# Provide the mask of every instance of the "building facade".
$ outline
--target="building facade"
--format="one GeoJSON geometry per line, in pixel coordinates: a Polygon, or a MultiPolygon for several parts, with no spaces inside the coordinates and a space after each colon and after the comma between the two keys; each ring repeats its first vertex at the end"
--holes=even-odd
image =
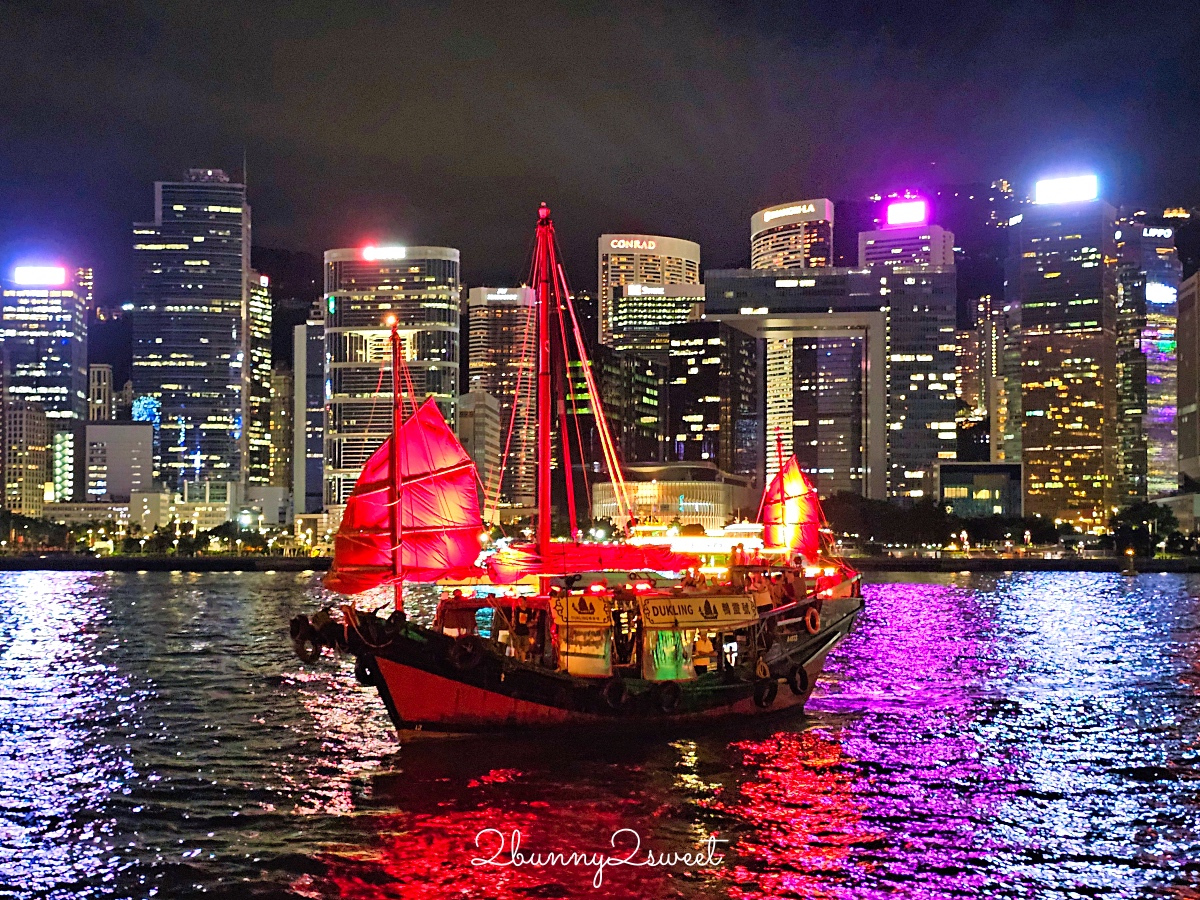
{"type": "Polygon", "coordinates": [[[153,484],[153,426],[145,423],[94,422],[87,425],[85,434],[86,498],[87,502],[129,502],[133,491],[151,491],[153,484]]]}
{"type": "Polygon", "coordinates": [[[1122,215],[1115,234],[1117,262],[1116,318],[1119,398],[1118,439],[1118,496],[1134,502],[1174,491],[1178,485],[1178,458],[1176,424],[1176,301],[1182,269],[1175,247],[1175,228],[1164,220],[1149,220],[1144,214],[1122,215]]]}
{"type": "Polygon", "coordinates": [[[764,469],[762,381],[763,375],[761,342],[731,326],[714,320],[672,326],[669,334],[667,462],[711,463],[723,472],[742,476],[761,486],[764,469]]]}
{"type": "Polygon", "coordinates": [[[501,405],[498,400],[476,383],[470,392],[459,396],[457,403],[457,435],[465,450],[475,464],[485,492],[483,499],[488,515],[492,512],[492,494],[486,492],[495,485],[499,476],[502,448],[501,438],[502,430],[501,405]]]}
{"type": "Polygon", "coordinates": [[[160,407],[158,472],[169,487],[178,491],[184,483],[210,480],[239,483],[266,483],[270,448],[265,438],[269,426],[270,304],[266,286],[250,268],[251,214],[244,185],[234,183],[220,170],[192,169],[184,181],[155,183],[154,220],[133,226],[135,256],[140,272],[140,284],[132,320],[133,359],[132,378],[135,395],[157,400],[160,407]]]}
{"type": "Polygon", "coordinates": [[[295,402],[293,394],[295,378],[291,370],[281,367],[272,371],[271,380],[270,441],[270,475],[269,482],[271,486],[291,489],[294,481],[293,467],[293,453],[294,427],[293,419],[295,402]]]}
{"type": "Polygon", "coordinates": [[[834,204],[827,199],[815,199],[777,205],[756,212],[751,219],[751,269],[782,269],[825,267],[833,264],[833,244],[834,204]]]}
{"type": "Polygon", "coordinates": [[[452,426],[458,393],[460,306],[459,250],[443,247],[368,247],[330,250],[325,253],[325,303],[324,326],[327,418],[325,430],[324,507],[344,505],[366,461],[392,431],[392,410],[390,329],[383,321],[390,314],[397,318],[403,356],[417,402],[433,397],[452,426]]]}
{"type": "Polygon", "coordinates": [[[665,363],[669,355],[670,331],[674,325],[702,321],[704,309],[704,293],[702,284],[688,284],[652,286],[634,283],[613,288],[613,326],[612,347],[618,351],[630,351],[665,363]]]}
{"type": "Polygon", "coordinates": [[[876,266],[899,267],[930,266],[946,268],[954,266],[954,235],[940,226],[929,223],[927,202],[916,198],[892,201],[886,206],[885,216],[886,224],[879,229],[859,232],[858,267],[876,266]]]}
{"type": "Polygon", "coordinates": [[[1180,487],[1188,494],[1200,494],[1200,271],[1181,282],[1177,297],[1177,388],[1178,422],[1177,432],[1180,487]]]}
{"type": "Polygon", "coordinates": [[[765,342],[765,419],[766,477],[777,472],[779,458],[794,454],[823,495],[846,489],[873,498],[922,498],[933,489],[933,465],[956,459],[955,390],[955,274],[953,269],[875,267],[868,269],[727,270],[706,272],[706,314],[765,342]]]}
{"type": "Polygon", "coordinates": [[[939,499],[942,506],[949,513],[960,518],[981,518],[995,515],[1010,518],[1023,517],[1023,493],[1021,463],[962,462],[940,463],[938,469],[939,499]]]}
{"type": "Polygon", "coordinates": [[[113,378],[112,366],[107,364],[91,364],[88,368],[89,387],[88,392],[88,421],[97,422],[110,421],[113,417],[114,411],[113,378]]]}
{"type": "MultiPolygon", "coordinates": [[[[532,288],[478,287],[469,290],[467,316],[468,338],[468,377],[473,389],[476,384],[499,402],[501,456],[507,451],[500,487],[484,478],[488,501],[501,507],[526,509],[535,506],[536,476],[536,417],[528,399],[536,394],[536,295],[532,288]]],[[[498,465],[492,476],[501,478],[498,465]]]]}
{"type": "Polygon", "coordinates": [[[600,344],[611,345],[613,337],[614,292],[618,287],[630,284],[653,286],[700,283],[700,246],[695,242],[676,238],[654,235],[628,234],[604,234],[598,240],[598,335],[600,344]]]}
{"type": "MultiPolygon", "coordinates": [[[[1010,256],[1006,298],[1017,313],[1020,368],[1021,453],[1025,482],[1025,512],[1073,524],[1086,530],[1105,527],[1119,497],[1118,412],[1119,390],[1116,291],[1115,209],[1092,195],[1090,199],[1064,199],[1033,204],[1010,227],[1010,256]]],[[[1043,192],[1043,198],[1059,195],[1043,192]]]]}
{"type": "Polygon", "coordinates": [[[41,518],[43,511],[47,484],[50,478],[51,427],[47,416],[38,404],[23,400],[9,400],[3,405],[4,434],[3,459],[4,507],[16,514],[32,518],[41,518]]]}
{"type": "Polygon", "coordinates": [[[293,371],[295,382],[293,386],[292,489],[296,513],[300,515],[320,512],[324,507],[324,446],[326,381],[323,306],[318,303],[310,313],[305,324],[293,327],[293,371]]]}

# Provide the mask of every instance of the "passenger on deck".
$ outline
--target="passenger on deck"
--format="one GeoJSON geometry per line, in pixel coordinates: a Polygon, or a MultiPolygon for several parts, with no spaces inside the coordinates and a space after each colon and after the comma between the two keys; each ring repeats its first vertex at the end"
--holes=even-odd
{"type": "Polygon", "coordinates": [[[696,588],[696,580],[692,570],[689,569],[685,571],[680,583],[683,588],[687,589],[696,588]]]}
{"type": "Polygon", "coordinates": [[[695,583],[697,588],[706,588],[708,585],[708,580],[705,574],[701,569],[697,568],[696,570],[696,576],[695,583]]]}
{"type": "Polygon", "coordinates": [[[531,642],[531,627],[534,621],[534,614],[526,605],[523,595],[518,601],[519,605],[514,614],[511,640],[515,659],[521,662],[526,662],[531,642]]]}
{"type": "Polygon", "coordinates": [[[700,631],[693,646],[693,668],[696,675],[703,675],[711,668],[713,661],[714,647],[710,638],[706,632],[700,631]]]}

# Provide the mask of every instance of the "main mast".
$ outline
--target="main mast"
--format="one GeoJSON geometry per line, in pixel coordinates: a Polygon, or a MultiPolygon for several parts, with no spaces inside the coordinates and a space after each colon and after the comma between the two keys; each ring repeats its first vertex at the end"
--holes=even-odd
{"type": "Polygon", "coordinates": [[[551,544],[552,497],[551,488],[551,370],[549,314],[551,300],[554,296],[553,283],[557,276],[554,270],[554,232],[549,208],[544,203],[539,207],[534,262],[534,276],[538,319],[537,330],[538,360],[537,373],[538,489],[537,543],[539,554],[546,560],[551,544]]]}
{"type": "Polygon", "coordinates": [[[394,582],[394,607],[396,611],[403,612],[403,559],[401,541],[402,518],[401,513],[402,474],[400,432],[402,423],[401,362],[401,348],[398,327],[398,316],[390,313],[383,322],[390,327],[391,365],[391,374],[393,398],[393,429],[391,441],[391,465],[390,492],[392,563],[394,582]]]}

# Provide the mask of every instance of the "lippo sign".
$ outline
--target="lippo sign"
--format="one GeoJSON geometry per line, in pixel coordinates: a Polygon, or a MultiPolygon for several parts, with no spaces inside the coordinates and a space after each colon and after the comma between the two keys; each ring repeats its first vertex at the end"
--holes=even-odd
{"type": "Polygon", "coordinates": [[[746,595],[690,596],[686,594],[668,597],[640,597],[642,620],[645,627],[657,629],[694,629],[729,630],[747,625],[759,618],[753,599],[746,595]]]}

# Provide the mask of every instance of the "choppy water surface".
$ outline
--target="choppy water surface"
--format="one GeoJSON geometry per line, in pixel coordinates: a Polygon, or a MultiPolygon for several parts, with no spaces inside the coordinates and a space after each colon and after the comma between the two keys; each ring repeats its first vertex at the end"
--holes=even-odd
{"type": "Polygon", "coordinates": [[[377,696],[355,684],[350,660],[305,667],[293,659],[285,636],[288,617],[318,602],[312,576],[0,573],[0,896],[73,898],[214,896],[335,898],[508,897],[1151,897],[1200,898],[1200,580],[1173,576],[1045,575],[918,577],[871,586],[860,628],[838,651],[807,716],[713,728],[671,740],[476,740],[397,747],[377,696]],[[473,868],[476,834],[483,829],[522,830],[526,851],[604,851],[617,828],[634,828],[655,851],[687,851],[712,834],[725,841],[723,863],[711,870],[610,868],[598,890],[590,868],[473,868]]]}

